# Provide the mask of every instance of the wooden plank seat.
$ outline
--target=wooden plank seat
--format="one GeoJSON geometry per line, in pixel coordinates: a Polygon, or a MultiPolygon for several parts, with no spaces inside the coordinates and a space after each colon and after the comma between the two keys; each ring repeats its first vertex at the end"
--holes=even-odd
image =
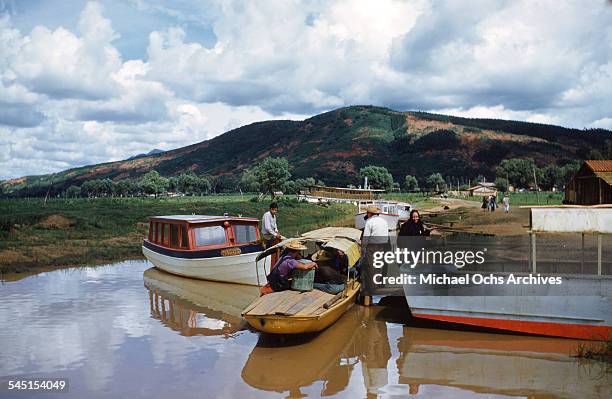
{"type": "Polygon", "coordinates": [[[276,315],[299,316],[313,316],[323,312],[318,309],[323,309],[323,305],[335,296],[315,289],[307,292],[302,292],[289,290],[268,294],[261,297],[244,311],[245,315],[255,316],[276,315]]]}

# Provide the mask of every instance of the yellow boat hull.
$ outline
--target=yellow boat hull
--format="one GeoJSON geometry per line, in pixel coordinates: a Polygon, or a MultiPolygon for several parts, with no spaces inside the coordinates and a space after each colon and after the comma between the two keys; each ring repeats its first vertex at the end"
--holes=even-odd
{"type": "Polygon", "coordinates": [[[315,316],[301,316],[269,315],[257,316],[245,314],[243,316],[247,321],[250,326],[259,331],[272,334],[298,334],[319,332],[327,328],[339,319],[346,311],[352,307],[356,300],[360,287],[360,283],[356,282],[349,288],[346,297],[336,303],[324,312],[315,316]]]}

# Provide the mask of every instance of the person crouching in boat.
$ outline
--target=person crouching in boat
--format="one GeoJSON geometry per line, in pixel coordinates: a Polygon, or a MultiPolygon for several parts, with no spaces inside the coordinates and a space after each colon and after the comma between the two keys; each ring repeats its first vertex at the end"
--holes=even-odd
{"type": "Polygon", "coordinates": [[[321,249],[312,256],[313,261],[319,262],[318,266],[315,273],[313,288],[332,294],[336,294],[344,290],[347,277],[348,261],[348,256],[342,251],[336,248],[332,251],[321,249]]]}
{"type": "Polygon", "coordinates": [[[312,262],[301,262],[302,258],[300,251],[306,250],[308,248],[298,241],[290,241],[285,247],[287,253],[279,259],[277,263],[273,267],[267,278],[270,287],[275,292],[287,290],[291,288],[291,283],[289,279],[292,269],[302,269],[307,270],[316,267],[316,263],[312,262]]]}

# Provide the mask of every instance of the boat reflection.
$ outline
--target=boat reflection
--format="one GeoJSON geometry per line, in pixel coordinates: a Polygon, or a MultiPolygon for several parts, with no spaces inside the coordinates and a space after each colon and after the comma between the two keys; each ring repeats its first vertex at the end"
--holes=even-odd
{"type": "Polygon", "coordinates": [[[200,335],[220,335],[228,337],[237,332],[247,328],[247,324],[240,316],[242,310],[255,298],[259,295],[258,287],[234,284],[205,281],[181,277],[164,272],[155,268],[150,268],[143,273],[144,285],[149,292],[149,298],[151,314],[154,318],[159,320],[165,325],[185,336],[200,335]]]}
{"type": "Polygon", "coordinates": [[[460,388],[474,393],[537,397],[597,398],[612,397],[612,381],[609,367],[605,363],[593,361],[579,361],[569,355],[577,349],[578,341],[572,340],[490,334],[417,328],[405,328],[403,337],[398,340],[398,348],[400,355],[396,362],[399,373],[399,383],[409,386],[411,393],[416,394],[422,384],[460,388]]]}
{"type": "Polygon", "coordinates": [[[361,363],[363,382],[369,394],[376,394],[380,388],[387,384],[387,364],[391,356],[391,352],[385,322],[373,316],[378,310],[373,308],[353,307],[333,325],[318,335],[306,337],[302,336],[278,336],[261,334],[257,344],[249,356],[242,370],[242,379],[253,388],[281,393],[288,392],[288,397],[297,398],[306,396],[300,391],[318,381],[323,382],[323,388],[314,396],[333,396],[346,389],[356,364],[361,363]]]}

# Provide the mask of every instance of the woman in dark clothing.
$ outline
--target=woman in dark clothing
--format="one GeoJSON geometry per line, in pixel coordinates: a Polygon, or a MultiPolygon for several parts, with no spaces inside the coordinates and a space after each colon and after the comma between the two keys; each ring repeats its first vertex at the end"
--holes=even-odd
{"type": "Polygon", "coordinates": [[[425,236],[429,234],[429,230],[426,230],[420,218],[420,213],[416,210],[412,210],[410,213],[410,219],[402,224],[398,236],[425,236]]]}

